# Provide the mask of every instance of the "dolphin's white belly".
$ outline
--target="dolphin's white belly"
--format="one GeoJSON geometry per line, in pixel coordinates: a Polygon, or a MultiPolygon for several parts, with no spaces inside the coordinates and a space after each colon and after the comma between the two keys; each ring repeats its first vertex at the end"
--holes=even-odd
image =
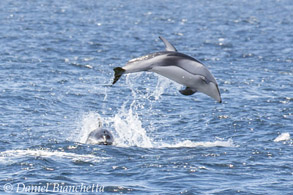
{"type": "Polygon", "coordinates": [[[192,74],[177,66],[155,66],[150,70],[148,71],[154,72],[161,75],[166,77],[180,84],[184,85],[193,89],[197,91],[199,91],[208,95],[211,97],[215,98],[217,101],[221,102],[221,99],[217,85],[214,83],[205,81],[205,77],[201,75],[192,74]]]}
{"type": "Polygon", "coordinates": [[[178,83],[186,86],[191,87],[195,89],[198,87],[197,84],[200,81],[201,77],[200,75],[196,75],[192,74],[177,66],[155,66],[150,70],[148,71],[154,72],[161,75],[166,77],[178,83]]]}

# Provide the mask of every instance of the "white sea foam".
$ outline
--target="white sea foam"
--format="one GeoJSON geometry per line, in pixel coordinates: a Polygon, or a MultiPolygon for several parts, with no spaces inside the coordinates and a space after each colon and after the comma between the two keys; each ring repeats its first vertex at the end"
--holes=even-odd
{"type": "Polygon", "coordinates": [[[290,136],[291,135],[287,132],[283,133],[282,133],[274,139],[274,142],[287,141],[291,139],[290,136]]]}
{"type": "Polygon", "coordinates": [[[88,154],[78,154],[60,151],[54,151],[38,149],[34,150],[35,149],[29,149],[25,150],[20,149],[16,150],[9,150],[1,152],[0,153],[0,162],[5,164],[8,163],[17,161],[19,158],[28,157],[30,156],[33,157],[51,158],[58,159],[58,158],[63,159],[68,159],[74,161],[95,162],[100,162],[100,161],[108,158],[104,157],[99,157],[94,155],[88,154]]]}
{"type": "Polygon", "coordinates": [[[222,140],[211,141],[201,142],[194,142],[190,140],[186,140],[178,143],[172,144],[162,143],[158,143],[158,147],[161,148],[172,148],[189,147],[236,147],[238,146],[234,144],[232,139],[231,138],[226,141],[222,140]]]}

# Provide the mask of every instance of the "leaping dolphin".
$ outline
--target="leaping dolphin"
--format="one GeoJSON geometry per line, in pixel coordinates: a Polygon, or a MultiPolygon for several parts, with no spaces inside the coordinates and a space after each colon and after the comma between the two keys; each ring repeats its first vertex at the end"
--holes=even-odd
{"type": "Polygon", "coordinates": [[[195,59],[189,56],[182,53],[177,52],[176,48],[164,38],[160,36],[159,38],[163,41],[166,49],[166,51],[164,51],[153,53],[140,57],[131,60],[123,67],[118,67],[114,68],[115,76],[114,80],[112,84],[115,84],[123,74],[144,71],[154,72],[161,75],[166,77],[182,85],[186,86],[186,88],[178,91],[184,95],[191,95],[198,91],[203,93],[215,99],[220,103],[222,102],[220,92],[216,80],[206,67],[202,63],[195,59]]]}

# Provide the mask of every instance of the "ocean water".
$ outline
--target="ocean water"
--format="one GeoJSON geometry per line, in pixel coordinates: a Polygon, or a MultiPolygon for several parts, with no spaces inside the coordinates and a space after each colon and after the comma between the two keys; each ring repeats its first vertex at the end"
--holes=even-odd
{"type": "Polygon", "coordinates": [[[270,0],[176,1],[172,0],[120,1],[43,0],[35,1],[3,0],[0,4],[0,157],[0,194],[178,194],[293,194],[293,103],[293,2],[289,0],[270,0]],[[224,103],[218,103],[200,92],[190,96],[183,96],[178,92],[182,86],[153,73],[140,73],[125,75],[112,87],[113,68],[124,65],[128,60],[153,52],[164,50],[164,46],[157,36],[164,36],[181,52],[189,55],[203,62],[217,79],[224,103]],[[99,125],[99,121],[113,133],[115,141],[113,146],[90,145],[85,143],[88,134],[99,125]]]}

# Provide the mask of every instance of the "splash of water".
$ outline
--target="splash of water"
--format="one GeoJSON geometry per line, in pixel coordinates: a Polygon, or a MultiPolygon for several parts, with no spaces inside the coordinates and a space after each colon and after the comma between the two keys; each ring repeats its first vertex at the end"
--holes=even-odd
{"type": "Polygon", "coordinates": [[[149,125],[147,129],[143,126],[143,124],[139,114],[142,110],[144,117],[148,114],[153,112],[152,107],[154,103],[159,101],[166,88],[170,87],[172,82],[164,77],[158,76],[157,83],[155,89],[150,88],[146,88],[142,94],[141,90],[136,87],[134,81],[144,73],[139,73],[137,74],[130,74],[126,76],[126,84],[131,90],[133,99],[131,103],[125,102],[114,116],[108,117],[101,117],[97,112],[91,112],[84,115],[80,123],[81,129],[77,142],[85,143],[90,132],[99,127],[99,123],[102,122],[106,128],[111,131],[114,137],[114,141],[113,145],[120,147],[131,147],[133,146],[147,148],[166,148],[173,147],[171,148],[184,147],[235,147],[232,138],[226,141],[222,140],[209,141],[205,142],[194,142],[187,140],[177,143],[165,143],[163,140],[155,142],[153,138],[147,133],[151,130],[149,125]]]}
{"type": "Polygon", "coordinates": [[[72,135],[74,141],[82,143],[86,143],[86,141],[90,132],[94,130],[100,126],[100,123],[103,123],[103,119],[98,113],[94,112],[89,112],[82,116],[82,117],[81,121],[78,122],[79,130],[78,136],[76,136],[72,135]]]}
{"type": "Polygon", "coordinates": [[[131,89],[132,93],[132,97],[136,100],[140,99],[144,99],[145,101],[139,103],[142,104],[149,103],[149,102],[153,103],[153,100],[158,101],[162,96],[166,89],[170,87],[171,85],[175,85],[177,89],[180,85],[162,76],[158,75],[156,75],[156,86],[155,88],[146,86],[146,88],[142,93],[141,90],[136,86],[135,85],[135,80],[139,80],[139,77],[144,74],[148,74],[146,73],[136,73],[134,74],[130,74],[126,75],[126,82],[127,86],[131,89]]]}
{"type": "Polygon", "coordinates": [[[119,112],[110,120],[113,124],[114,128],[116,132],[116,141],[117,146],[127,147],[132,146],[143,147],[147,148],[154,147],[154,143],[151,137],[148,136],[147,133],[150,129],[145,129],[142,124],[142,121],[139,116],[139,111],[143,110],[143,113],[152,113],[152,106],[154,101],[158,101],[166,88],[172,83],[170,81],[162,77],[157,77],[157,84],[155,89],[146,88],[143,94],[134,84],[134,80],[137,80],[143,73],[136,74],[128,74],[126,77],[126,82],[127,86],[131,89],[133,100],[127,110],[125,102],[119,112]]]}
{"type": "Polygon", "coordinates": [[[116,142],[117,146],[128,147],[128,146],[149,147],[153,147],[152,141],[150,137],[147,136],[146,130],[142,127],[142,123],[138,116],[138,115],[133,113],[132,108],[128,109],[130,110],[125,110],[123,109],[117,114],[113,117],[113,120],[114,126],[117,136],[116,142]]]}
{"type": "Polygon", "coordinates": [[[194,147],[238,147],[234,143],[232,139],[224,140],[219,138],[213,141],[206,141],[194,142],[190,140],[185,140],[180,142],[174,143],[168,143],[164,141],[155,141],[147,134],[147,130],[142,126],[142,122],[138,115],[133,112],[132,108],[126,109],[124,105],[116,115],[112,117],[106,117],[102,118],[98,113],[92,112],[88,113],[83,116],[81,123],[81,131],[79,136],[76,141],[84,144],[90,132],[99,126],[99,121],[103,121],[101,122],[110,129],[114,137],[114,145],[118,147],[133,147],[131,146],[146,148],[171,148],[194,147]]]}
{"type": "Polygon", "coordinates": [[[160,76],[158,76],[157,84],[154,91],[149,95],[152,96],[153,96],[156,101],[160,99],[161,95],[164,93],[165,89],[167,89],[170,85],[172,82],[164,77],[160,76]]]}

